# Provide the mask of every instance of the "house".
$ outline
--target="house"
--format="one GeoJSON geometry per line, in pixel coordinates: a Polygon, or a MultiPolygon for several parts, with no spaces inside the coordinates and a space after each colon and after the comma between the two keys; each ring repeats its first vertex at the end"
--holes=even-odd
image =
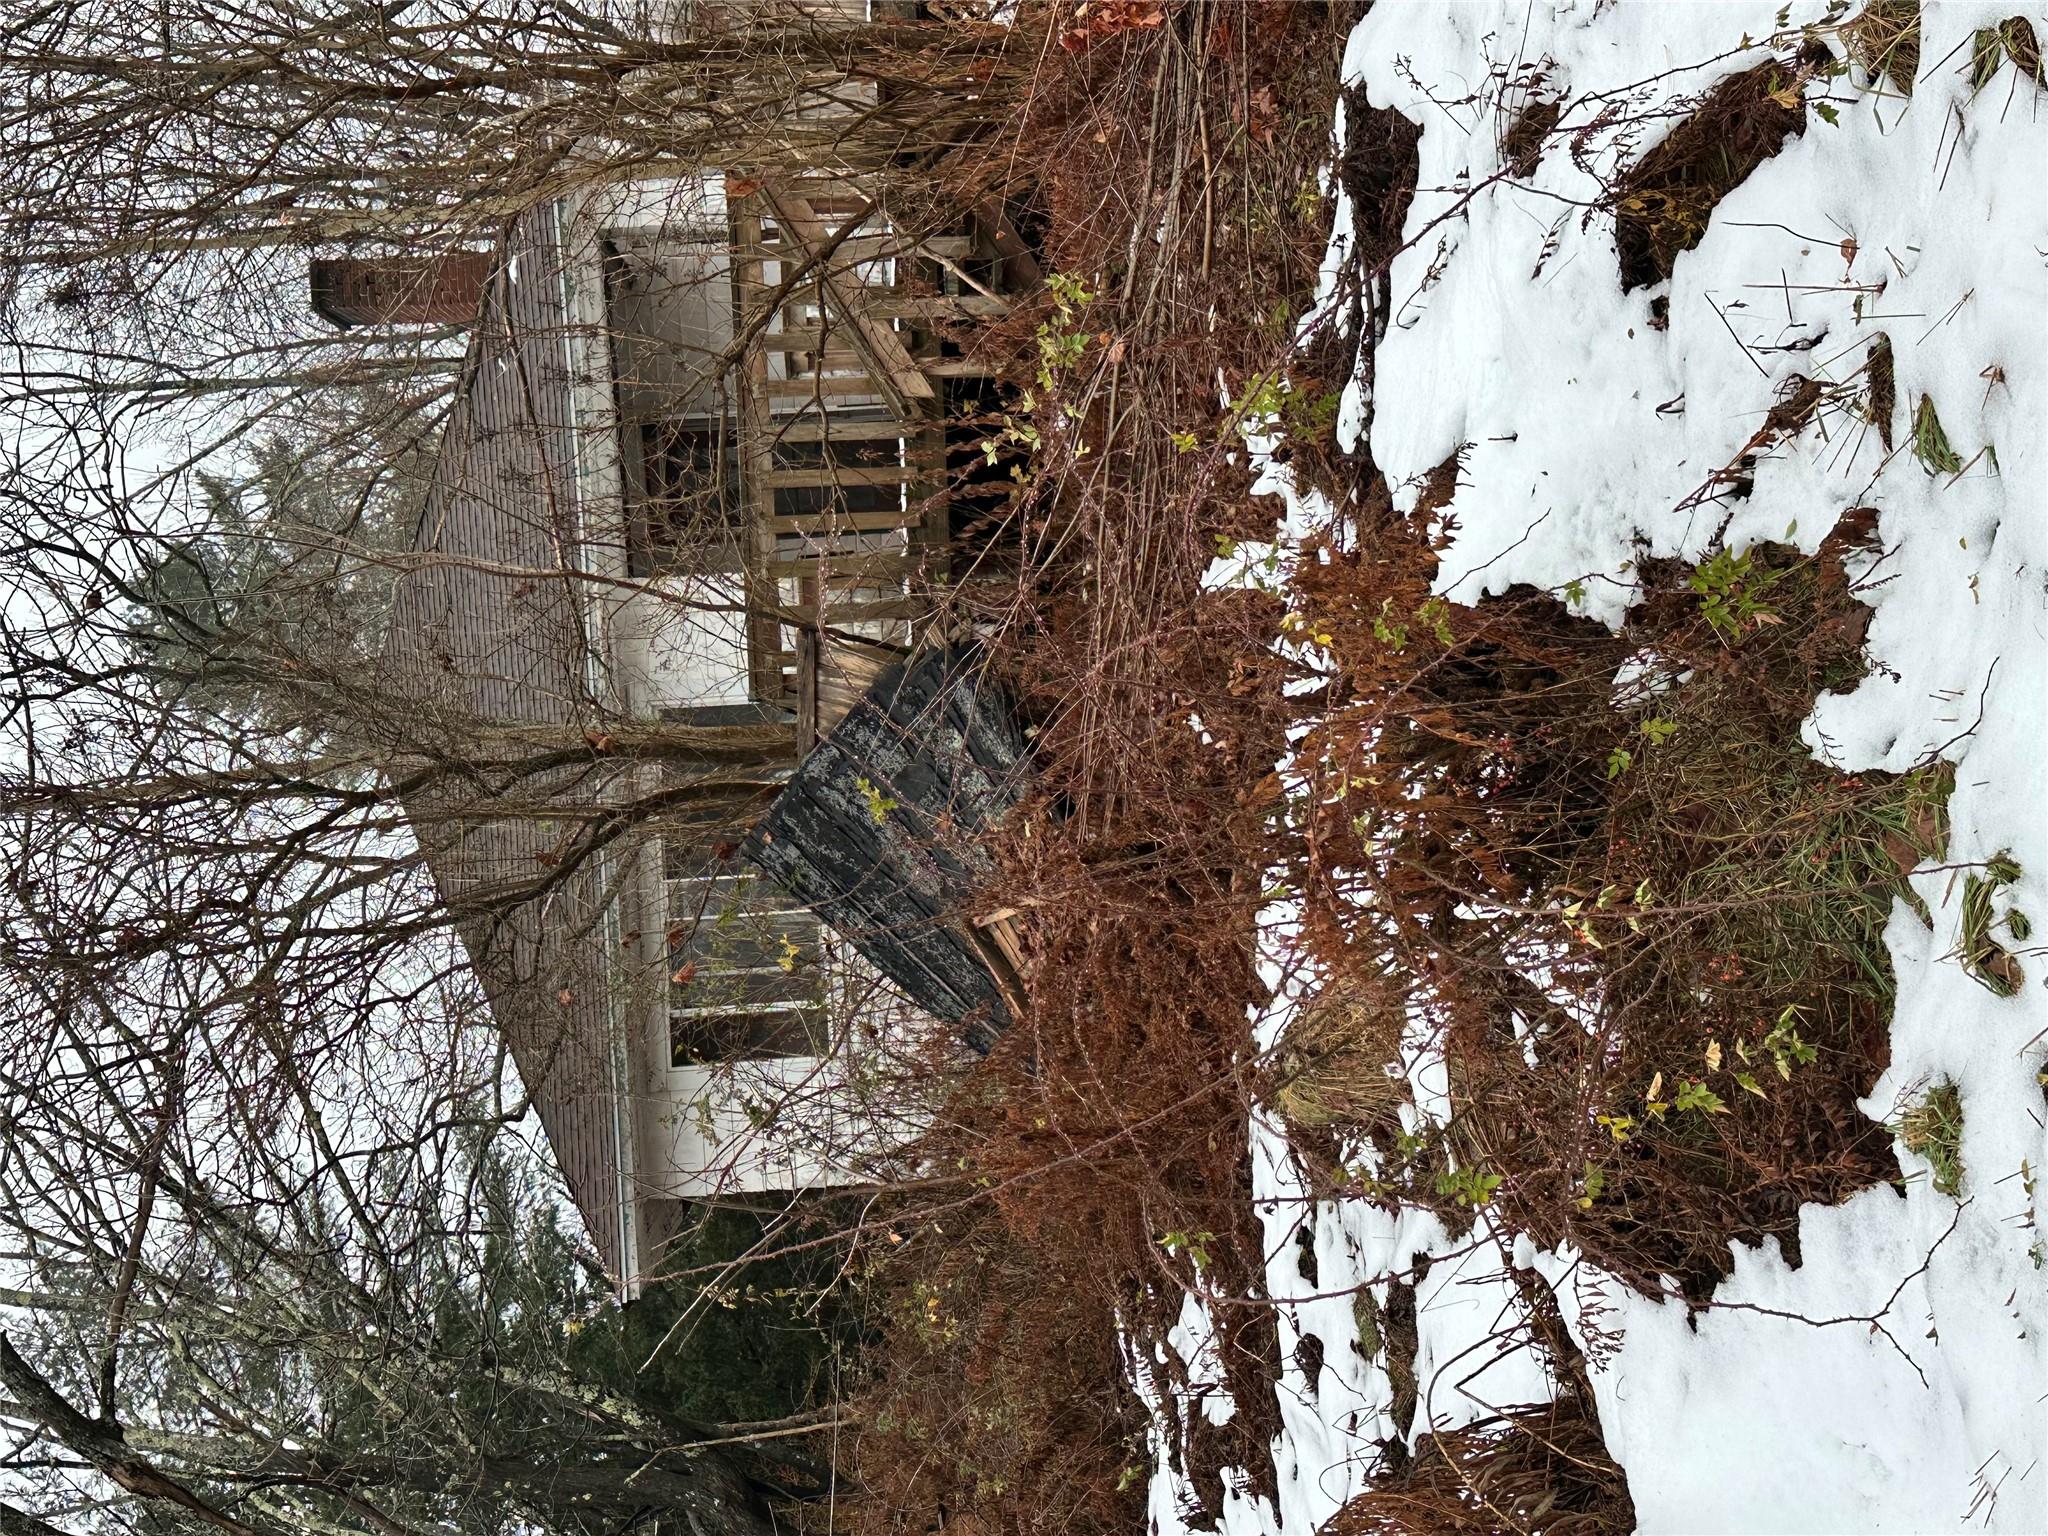
{"type": "Polygon", "coordinates": [[[989,386],[948,328],[1004,310],[1020,261],[999,220],[967,214],[939,235],[903,236],[856,178],[710,174],[613,186],[522,214],[497,252],[317,261],[313,305],[337,326],[475,321],[434,484],[397,597],[387,659],[422,761],[459,767],[406,794],[408,815],[605,1267],[633,1294],[689,1200],[862,1178],[866,1155],[914,1131],[915,1108],[878,1078],[876,1062],[936,1014],[985,1046],[1013,994],[1014,944],[1002,923],[976,925],[959,900],[981,873],[972,836],[1016,795],[1023,739],[935,619],[935,602],[974,551],[958,486],[979,449],[946,424],[957,406],[989,386]]]}

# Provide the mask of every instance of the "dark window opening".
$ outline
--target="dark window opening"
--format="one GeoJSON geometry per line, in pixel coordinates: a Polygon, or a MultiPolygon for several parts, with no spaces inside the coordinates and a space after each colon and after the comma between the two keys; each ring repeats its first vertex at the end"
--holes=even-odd
{"type": "Polygon", "coordinates": [[[637,449],[639,495],[631,498],[635,533],[631,550],[631,574],[640,577],[671,573],[734,572],[743,569],[746,525],[738,436],[724,424],[648,420],[629,430],[629,447],[637,449]]]}

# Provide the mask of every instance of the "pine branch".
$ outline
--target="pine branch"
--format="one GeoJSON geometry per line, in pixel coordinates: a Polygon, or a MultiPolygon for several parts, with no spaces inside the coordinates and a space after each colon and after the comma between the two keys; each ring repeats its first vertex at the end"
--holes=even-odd
{"type": "Polygon", "coordinates": [[[68,1448],[124,1490],[140,1498],[170,1503],[233,1536],[260,1536],[256,1529],[218,1510],[129,1448],[121,1425],[113,1419],[90,1419],[73,1406],[15,1349],[8,1335],[0,1332],[0,1382],[12,1392],[22,1408],[68,1448]]]}

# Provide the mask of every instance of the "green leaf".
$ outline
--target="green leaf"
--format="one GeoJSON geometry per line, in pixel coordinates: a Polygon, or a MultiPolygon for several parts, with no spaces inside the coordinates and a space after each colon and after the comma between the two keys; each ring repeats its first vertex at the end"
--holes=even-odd
{"type": "Polygon", "coordinates": [[[1695,1080],[1687,1080],[1680,1084],[1674,1100],[1675,1106],[1682,1111],[1693,1111],[1711,1114],[1727,1112],[1725,1102],[1704,1084],[1695,1080]]]}

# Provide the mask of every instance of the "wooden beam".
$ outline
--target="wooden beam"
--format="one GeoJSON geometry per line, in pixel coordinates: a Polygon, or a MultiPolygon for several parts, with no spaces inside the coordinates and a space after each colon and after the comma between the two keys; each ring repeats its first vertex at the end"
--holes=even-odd
{"type": "Polygon", "coordinates": [[[774,520],[774,531],[782,536],[802,535],[825,538],[852,533],[894,530],[919,525],[924,515],[916,506],[872,511],[829,510],[815,514],[777,516],[774,520]]]}
{"type": "MultiPolygon", "coordinates": [[[[749,689],[762,702],[780,702],[785,695],[779,659],[780,627],[771,614],[780,597],[773,569],[776,539],[769,525],[774,515],[774,492],[769,483],[772,461],[768,432],[770,419],[766,354],[756,345],[746,349],[740,383],[740,422],[743,487],[747,511],[745,588],[749,689]]],[[[769,300],[758,260],[734,261],[736,319],[743,328],[752,325],[756,309],[769,300]]],[[[734,245],[760,244],[759,199],[750,197],[736,201],[731,213],[734,245]]]]}
{"type": "MultiPolygon", "coordinates": [[[[890,386],[887,392],[903,414],[909,402],[934,400],[938,391],[920,371],[900,336],[888,325],[866,312],[866,296],[848,274],[829,270],[819,273],[820,285],[840,312],[840,319],[852,328],[857,344],[879,377],[890,386]]],[[[791,184],[763,181],[762,194],[781,226],[809,251],[820,249],[828,239],[820,218],[808,200],[791,184]]]]}
{"type": "Polygon", "coordinates": [[[887,385],[867,374],[853,375],[841,374],[766,381],[764,395],[773,400],[807,399],[831,399],[866,396],[887,400],[889,393],[887,385]]]}
{"type": "Polygon", "coordinates": [[[921,320],[996,318],[1008,313],[1010,306],[1006,300],[977,294],[958,295],[924,295],[878,296],[869,306],[870,313],[881,319],[897,318],[921,320]]]}
{"type": "Polygon", "coordinates": [[[777,577],[845,580],[855,581],[905,577],[920,569],[924,563],[919,555],[891,552],[822,556],[809,556],[775,559],[768,568],[777,577]]]}
{"type": "Polygon", "coordinates": [[[773,416],[769,431],[770,443],[803,443],[900,440],[907,436],[905,423],[894,418],[880,420],[851,418],[839,413],[818,414],[814,411],[800,414],[773,416]]]}
{"type": "Polygon", "coordinates": [[[994,377],[998,371],[992,363],[971,359],[944,359],[923,363],[923,370],[929,378],[971,378],[994,377]]]}
{"type": "Polygon", "coordinates": [[[768,483],[775,488],[819,488],[868,487],[898,485],[915,478],[929,466],[898,464],[877,465],[831,465],[771,470],[768,483]]]}

